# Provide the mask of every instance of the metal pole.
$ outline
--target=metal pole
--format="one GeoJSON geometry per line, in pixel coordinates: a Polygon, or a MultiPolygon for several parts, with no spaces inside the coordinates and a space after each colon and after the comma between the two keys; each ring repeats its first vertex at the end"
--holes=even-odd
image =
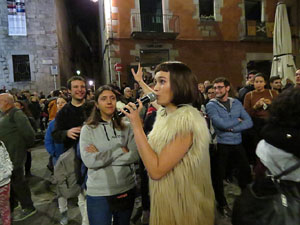
{"type": "Polygon", "coordinates": [[[120,89],[121,87],[121,83],[120,79],[121,81],[120,76],[120,71],[117,72],[118,76],[118,81],[120,89]]]}
{"type": "Polygon", "coordinates": [[[58,89],[56,87],[56,75],[53,75],[54,81],[54,90],[58,89]]]}

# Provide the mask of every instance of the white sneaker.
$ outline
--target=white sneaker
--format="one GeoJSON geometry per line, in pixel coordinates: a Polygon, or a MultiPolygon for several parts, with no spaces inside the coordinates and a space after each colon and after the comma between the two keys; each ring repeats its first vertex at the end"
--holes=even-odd
{"type": "Polygon", "coordinates": [[[68,218],[67,211],[66,211],[62,213],[61,214],[60,224],[62,225],[67,225],[68,223],[68,218]]]}

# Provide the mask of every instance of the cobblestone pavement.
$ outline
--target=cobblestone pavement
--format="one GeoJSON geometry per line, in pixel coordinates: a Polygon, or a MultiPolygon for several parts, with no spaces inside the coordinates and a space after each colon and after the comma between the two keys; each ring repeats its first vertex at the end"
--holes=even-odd
{"type": "MultiPolygon", "coordinates": [[[[29,185],[32,193],[32,197],[34,204],[37,209],[37,213],[34,215],[23,221],[12,223],[15,225],[58,225],[59,223],[60,214],[58,208],[56,195],[55,190],[55,186],[51,183],[52,179],[50,171],[48,170],[46,166],[48,162],[48,158],[49,156],[43,145],[37,147],[32,150],[32,177],[28,178],[29,185]]],[[[77,225],[81,224],[81,218],[79,210],[77,206],[77,199],[71,199],[68,204],[69,225],[77,225]]],[[[235,185],[231,184],[226,184],[225,189],[226,196],[231,207],[235,196],[239,194],[240,192],[239,188],[235,185]]],[[[134,211],[132,217],[132,221],[131,225],[141,225],[140,219],[142,211],[140,198],[138,197],[136,200],[134,211]]],[[[231,225],[231,221],[227,218],[223,218],[216,214],[216,225],[231,225]]]]}

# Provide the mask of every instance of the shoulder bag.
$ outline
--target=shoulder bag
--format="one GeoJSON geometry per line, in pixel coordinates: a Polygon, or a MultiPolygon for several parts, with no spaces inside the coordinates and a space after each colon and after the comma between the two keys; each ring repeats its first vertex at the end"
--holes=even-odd
{"type": "Polygon", "coordinates": [[[232,225],[300,225],[300,183],[291,181],[281,180],[281,177],[299,168],[300,166],[300,160],[298,163],[289,168],[277,175],[270,175],[249,185],[236,200],[233,207],[232,221],[232,225]]]}

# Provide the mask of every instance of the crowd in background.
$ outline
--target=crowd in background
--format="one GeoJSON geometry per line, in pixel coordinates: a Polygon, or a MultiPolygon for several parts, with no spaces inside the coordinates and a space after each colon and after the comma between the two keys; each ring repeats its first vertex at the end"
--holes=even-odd
{"type": "MultiPolygon", "coordinates": [[[[112,215],[114,216],[114,224],[128,224],[121,222],[130,220],[134,200],[136,181],[132,164],[139,164],[141,183],[139,189],[142,196],[143,214],[142,220],[145,225],[149,222],[150,204],[148,185],[148,176],[143,162],[138,160],[137,146],[135,146],[129,118],[124,125],[116,115],[117,112],[146,94],[145,89],[135,82],[132,87],[123,82],[120,88],[114,83],[104,86],[97,90],[90,89],[86,90],[85,80],[79,76],[68,81],[67,87],[62,87],[58,90],[54,90],[48,95],[27,90],[12,92],[3,88],[0,93],[12,108],[18,108],[17,114],[22,110],[30,125],[27,132],[34,133],[35,138],[31,138],[31,142],[35,140],[36,145],[44,139],[46,148],[49,153],[49,162],[47,166],[52,172],[60,156],[71,146],[77,145],[77,154],[83,163],[80,173],[82,177],[82,189],[78,195],[78,203],[82,217],[82,224],[96,224],[98,220],[108,221],[104,224],[110,224],[112,215]],[[114,202],[114,209],[112,214],[97,215],[98,210],[110,211],[100,198],[104,195],[115,196],[121,193],[131,198],[127,206],[123,207],[114,202]],[[115,103],[117,110],[108,108],[100,105],[102,98],[109,98],[115,103]],[[97,149],[109,147],[117,149],[110,155],[101,155],[97,149]],[[118,149],[119,137],[125,138],[129,149],[124,148],[118,149]],[[123,170],[111,172],[115,167],[105,167],[112,162],[119,166],[123,170]],[[97,174],[98,167],[103,167],[107,168],[101,175],[97,174]],[[105,181],[105,177],[119,173],[119,177],[111,177],[105,181]],[[86,124],[98,128],[91,130],[86,124]],[[107,115],[109,120],[103,120],[103,115],[107,115]],[[97,111],[101,114],[102,118],[97,118],[97,111]],[[13,99],[4,94],[10,93],[13,99]],[[97,159],[93,154],[100,154],[97,159]],[[131,155],[123,154],[129,151],[131,155]]],[[[260,132],[267,126],[271,126],[268,130],[278,129],[269,119],[270,114],[269,110],[275,100],[284,93],[300,97],[295,89],[300,89],[300,70],[296,71],[295,77],[296,83],[287,82],[284,87],[279,76],[268,78],[258,71],[250,71],[247,75],[246,84],[237,90],[232,87],[228,79],[220,77],[212,81],[207,80],[202,83],[198,83],[198,108],[206,119],[207,125],[211,138],[209,149],[211,168],[211,175],[218,213],[225,217],[231,217],[232,213],[224,195],[224,182],[237,182],[242,190],[253,180],[263,176],[268,168],[265,157],[256,155],[256,147],[260,145],[260,154],[263,155],[261,145],[266,144],[261,140],[267,140],[272,145],[280,149],[286,149],[283,145],[277,142],[269,132],[260,132]]],[[[29,188],[23,176],[28,177],[32,175],[30,170],[32,162],[30,149],[34,144],[23,143],[26,153],[20,162],[15,162],[16,158],[12,157],[10,147],[6,146],[14,166],[7,166],[6,176],[0,176],[0,188],[9,193],[8,183],[1,180],[11,176],[10,212],[14,211],[20,203],[23,210],[20,215],[15,215],[13,219],[19,221],[24,220],[36,212],[31,199],[29,188]],[[19,185],[25,187],[23,191],[18,189],[19,185]],[[26,195],[27,199],[21,198],[20,195],[26,195]],[[19,167],[24,164],[24,168],[19,167]]],[[[154,123],[157,111],[155,104],[148,103],[139,113],[140,118],[143,122],[143,127],[146,134],[150,132],[154,123]]],[[[67,207],[67,198],[59,195],[58,204],[61,215],[61,224],[68,224],[67,207]]],[[[3,224],[10,224],[7,214],[9,210],[3,206],[1,201],[0,207],[3,224]]],[[[152,89],[158,81],[148,77],[143,81],[152,89]]],[[[294,132],[299,132],[299,128],[286,124],[287,131],[291,126],[294,132]]],[[[299,158],[299,151],[292,150],[288,152],[299,158]]],[[[17,115],[16,119],[23,121],[22,115],[17,115]]],[[[4,160],[9,161],[7,153],[4,157],[0,151],[4,160]]],[[[23,129],[27,129],[28,123],[24,123],[23,129]]],[[[296,105],[293,109],[285,110],[298,110],[296,105]]],[[[0,122],[0,130],[4,130],[0,122]]],[[[5,110],[0,109],[4,115],[5,110]]],[[[196,120],[193,126],[197,126],[196,120]]],[[[2,137],[0,131],[0,142],[2,137]]]]}

